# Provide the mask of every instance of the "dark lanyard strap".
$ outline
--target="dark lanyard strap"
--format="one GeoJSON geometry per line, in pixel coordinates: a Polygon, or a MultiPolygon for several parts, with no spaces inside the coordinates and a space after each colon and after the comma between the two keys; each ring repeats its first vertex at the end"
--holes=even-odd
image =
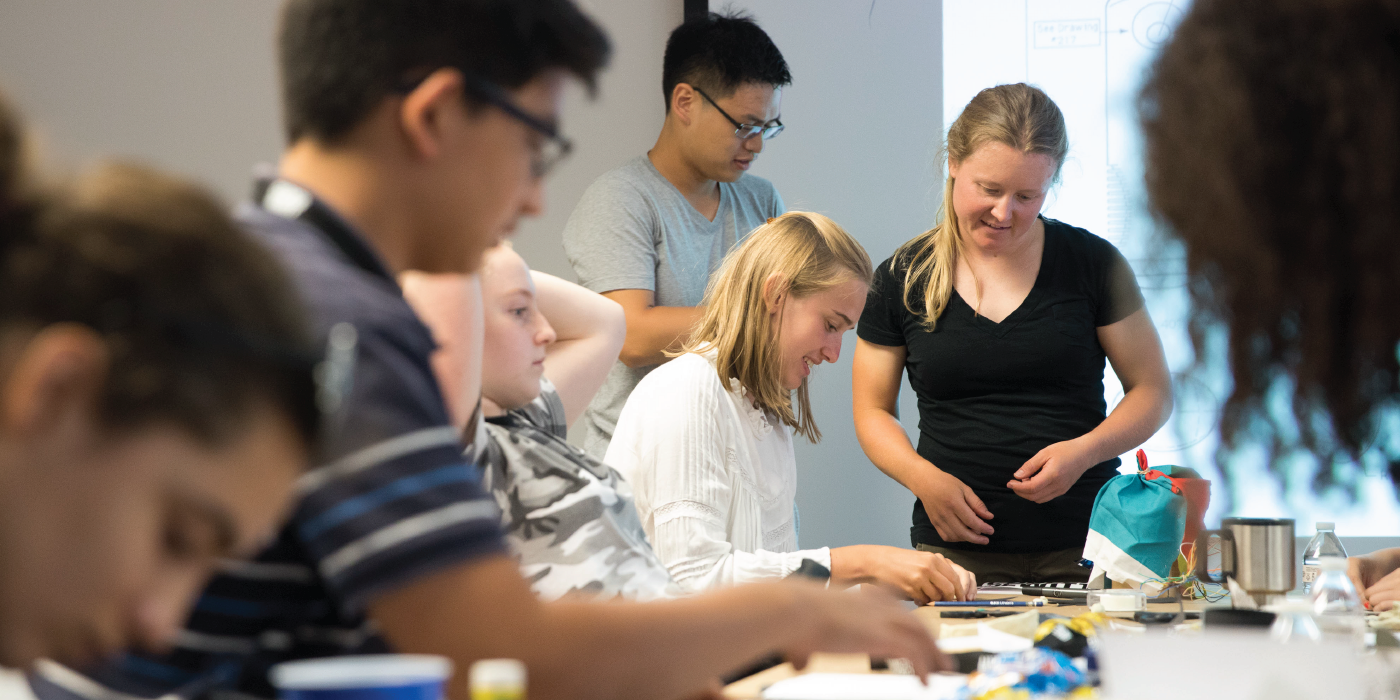
{"type": "Polygon", "coordinates": [[[381,278],[393,284],[397,284],[376,254],[350,226],[325,204],[304,188],[286,180],[280,179],[263,179],[255,182],[253,198],[258,205],[276,215],[306,223],[317,230],[355,266],[370,274],[381,278]],[[268,200],[274,186],[294,188],[305,195],[309,203],[296,216],[290,216],[270,205],[268,200]]]}

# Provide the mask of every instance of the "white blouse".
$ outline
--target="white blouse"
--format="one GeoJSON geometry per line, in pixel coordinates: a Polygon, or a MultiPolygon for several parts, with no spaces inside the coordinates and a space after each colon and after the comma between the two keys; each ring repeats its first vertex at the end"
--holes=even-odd
{"type": "Polygon", "coordinates": [[[621,413],[604,461],[630,480],[642,524],[659,557],[685,591],[693,592],[756,580],[783,577],[795,571],[806,558],[830,568],[830,549],[798,550],[795,459],[790,429],[774,416],[752,405],[736,379],[722,384],[710,356],[687,353],[653,370],[634,389],[621,413]]]}

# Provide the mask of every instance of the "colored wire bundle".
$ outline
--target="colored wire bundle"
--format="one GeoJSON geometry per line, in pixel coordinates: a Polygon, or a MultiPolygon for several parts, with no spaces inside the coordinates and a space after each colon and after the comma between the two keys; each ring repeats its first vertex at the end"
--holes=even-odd
{"type": "MultiPolygon", "coordinates": [[[[1160,585],[1163,592],[1170,590],[1176,590],[1180,596],[1203,599],[1210,603],[1218,602],[1229,594],[1222,585],[1205,582],[1195,576],[1195,548],[1193,543],[1182,543],[1177,560],[1177,570],[1185,573],[1171,577],[1149,579],[1139,584],[1139,589],[1150,583],[1160,585]]],[[[1207,558],[1212,553],[1218,553],[1218,545],[1207,550],[1207,558]]]]}

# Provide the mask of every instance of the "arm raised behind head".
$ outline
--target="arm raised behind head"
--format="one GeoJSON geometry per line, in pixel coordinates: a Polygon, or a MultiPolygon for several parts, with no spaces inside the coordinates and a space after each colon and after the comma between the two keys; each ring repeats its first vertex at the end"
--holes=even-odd
{"type": "Polygon", "coordinates": [[[536,300],[541,312],[555,330],[557,340],[548,348],[545,360],[545,376],[554,384],[564,406],[567,422],[571,423],[579,417],[603,383],[622,349],[627,330],[625,313],[620,305],[581,286],[539,271],[531,271],[536,290],[536,300]]]}

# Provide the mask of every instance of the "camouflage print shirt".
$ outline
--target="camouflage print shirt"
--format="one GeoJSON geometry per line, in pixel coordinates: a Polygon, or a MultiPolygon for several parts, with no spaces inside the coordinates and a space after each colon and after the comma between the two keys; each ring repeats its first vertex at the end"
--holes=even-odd
{"type": "Polygon", "coordinates": [[[522,570],[537,595],[546,600],[580,596],[604,599],[654,600],[682,594],[648,542],[636,512],[629,484],[619,473],[566,442],[565,411],[556,389],[546,378],[541,380],[541,395],[532,403],[480,423],[469,451],[484,470],[483,484],[494,496],[502,512],[507,541],[520,559],[522,570]]]}

